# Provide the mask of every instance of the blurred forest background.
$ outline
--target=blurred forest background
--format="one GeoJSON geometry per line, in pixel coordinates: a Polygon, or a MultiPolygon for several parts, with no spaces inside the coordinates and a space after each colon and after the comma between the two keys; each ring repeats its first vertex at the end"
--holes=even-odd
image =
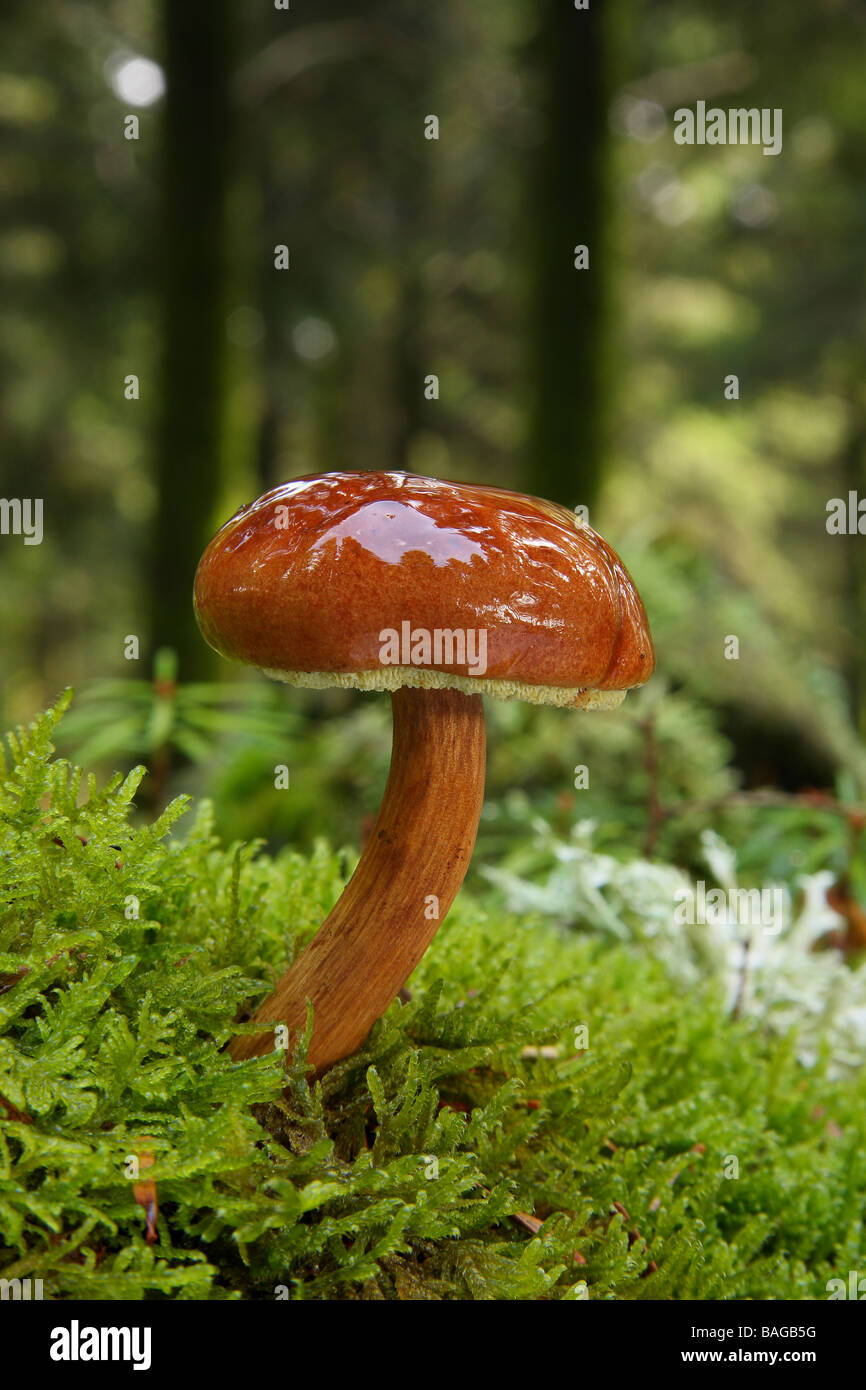
{"type": "Polygon", "coordinates": [[[866,10],[852,0],[817,0],[801,8],[775,0],[608,0],[577,13],[569,0],[384,0],[230,4],[228,0],[70,0],[49,8],[7,0],[0,18],[0,422],[3,496],[45,498],[43,545],[0,537],[0,702],[5,725],[30,718],[69,684],[79,696],[67,727],[68,748],[110,768],[147,758],[154,805],[180,786],[214,795],[222,831],[308,845],[320,832],[354,845],[380,796],[390,745],[386,700],[274,688],[215,659],[196,632],[190,603],[193,572],[206,539],[238,505],[285,478],[330,468],[394,468],[509,486],[589,508],[590,521],[618,548],[643,593],[658,648],[657,677],[611,717],[492,706],[488,847],[540,808],[553,817],[599,816],[612,842],[683,857],[715,806],[762,788],[815,804],[866,794],[866,661],[860,632],[866,599],[866,540],[826,532],[826,502],[863,487],[866,443],[866,10]],[[696,104],[783,109],[783,152],[770,158],[757,146],[677,146],[672,113],[696,104]],[[273,790],[274,762],[291,767],[293,796],[273,790]],[[593,769],[589,791],[572,791],[574,764],[593,769]],[[590,269],[574,270],[575,245],[589,246],[590,269]],[[274,269],[275,246],[289,247],[290,269],[274,269]],[[423,138],[428,114],[440,118],[439,140],[423,138]],[[140,659],[125,659],[127,635],[140,636],[140,659]],[[439,399],[425,399],[425,376],[439,376],[439,399]],[[724,398],[728,375],[739,377],[739,400],[724,398]],[[139,377],[139,399],[125,398],[128,375],[139,377]],[[739,660],[724,657],[729,636],[739,638],[739,660]]]}

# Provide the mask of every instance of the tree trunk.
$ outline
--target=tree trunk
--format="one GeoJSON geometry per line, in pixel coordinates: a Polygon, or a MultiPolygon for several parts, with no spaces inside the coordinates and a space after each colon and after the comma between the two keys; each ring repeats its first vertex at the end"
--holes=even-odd
{"type": "Polygon", "coordinates": [[[531,149],[528,243],[530,256],[529,355],[530,409],[526,488],[565,505],[594,505],[600,478],[603,368],[601,358],[605,279],[608,253],[604,224],[603,195],[607,140],[608,101],[602,4],[578,11],[566,0],[542,0],[540,28],[532,47],[540,89],[541,143],[531,149]],[[576,269],[574,247],[588,247],[589,269],[576,269]]]}
{"type": "Polygon", "coordinates": [[[178,654],[181,679],[191,679],[209,669],[209,655],[194,622],[191,597],[195,568],[213,525],[212,507],[218,491],[221,426],[221,391],[225,343],[223,289],[224,263],[224,222],[229,130],[228,77],[229,49],[227,0],[164,0],[163,17],[167,90],[163,132],[163,202],[161,224],[162,342],[156,463],[157,499],[150,558],[151,646],[171,646],[178,654]]]}
{"type": "MultiPolygon", "coordinates": [[[[845,588],[844,606],[850,637],[845,663],[850,693],[852,720],[861,738],[866,739],[866,646],[863,641],[863,619],[866,612],[866,558],[861,537],[844,536],[840,543],[846,547],[844,584],[845,588]]],[[[843,497],[847,503],[850,492],[858,493],[862,490],[866,452],[866,421],[858,397],[852,407],[853,427],[843,459],[843,497]]]]}

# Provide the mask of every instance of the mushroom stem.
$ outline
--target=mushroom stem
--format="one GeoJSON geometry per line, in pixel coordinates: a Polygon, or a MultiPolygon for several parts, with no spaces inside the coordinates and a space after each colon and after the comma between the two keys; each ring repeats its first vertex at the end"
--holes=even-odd
{"type": "MultiPolygon", "coordinates": [[[[421,959],[461,886],[472,855],[483,800],[485,769],[485,731],[482,697],[451,690],[401,688],[392,694],[393,738],[390,772],[379,815],[356,870],[322,927],[257,1011],[253,1021],[265,1025],[284,1023],[295,1040],[306,1025],[306,1000],[312,1000],[314,1015],[308,1058],[317,1075],[358,1048],[421,959]]],[[[273,1051],[274,1039],[270,1027],[268,1033],[238,1035],[229,1047],[236,1060],[273,1051]]]]}

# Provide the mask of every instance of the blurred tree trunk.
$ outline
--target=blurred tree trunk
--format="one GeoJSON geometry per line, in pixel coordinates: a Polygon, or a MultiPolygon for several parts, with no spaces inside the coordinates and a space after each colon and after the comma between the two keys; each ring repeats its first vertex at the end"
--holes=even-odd
{"type": "MultiPolygon", "coordinates": [[[[393,338],[393,403],[395,407],[395,431],[393,435],[392,467],[410,469],[411,444],[427,420],[430,407],[425,412],[424,376],[436,369],[424,357],[424,298],[416,252],[406,249],[404,269],[400,276],[399,307],[393,338]]],[[[424,236],[424,228],[417,216],[410,213],[407,217],[409,235],[424,236]]]]}
{"type": "Polygon", "coordinates": [[[284,308],[276,283],[271,248],[285,242],[288,219],[281,216],[277,208],[276,186],[270,143],[271,133],[266,120],[262,120],[257,131],[255,166],[259,205],[260,253],[256,258],[258,268],[256,278],[257,303],[262,317],[262,336],[257,356],[261,399],[256,441],[256,467],[258,485],[262,493],[277,484],[277,461],[286,407],[286,383],[290,378],[286,362],[286,350],[282,338],[284,308]]]}
{"type": "Polygon", "coordinates": [[[151,646],[169,645],[178,652],[180,678],[192,679],[209,669],[209,657],[194,620],[191,597],[195,567],[212,528],[212,505],[218,487],[221,428],[221,392],[225,342],[223,302],[225,207],[229,130],[229,49],[227,0],[163,0],[164,51],[167,88],[163,132],[163,195],[160,256],[163,337],[159,403],[158,454],[156,462],[157,502],[150,561],[151,646]]]}
{"type": "Polygon", "coordinates": [[[568,0],[539,0],[540,26],[530,51],[540,89],[541,143],[530,150],[529,241],[529,369],[530,405],[526,486],[532,491],[567,505],[593,505],[597,496],[601,465],[604,373],[602,359],[604,288],[608,251],[604,222],[604,179],[607,150],[608,99],[602,3],[578,12],[568,0]],[[588,246],[589,269],[574,269],[576,245],[588,246]]]}
{"type": "MultiPolygon", "coordinates": [[[[424,381],[427,374],[437,368],[424,358],[424,299],[417,251],[409,237],[422,237],[426,234],[419,210],[421,198],[412,200],[412,206],[406,217],[407,247],[402,271],[400,275],[399,301],[393,343],[393,392],[395,425],[393,439],[392,468],[409,471],[411,445],[430,417],[431,409],[424,398],[424,381]]],[[[432,408],[435,412],[442,408],[437,403],[432,408]]]]}
{"type": "Polygon", "coordinates": [[[425,377],[438,372],[438,365],[431,357],[427,336],[427,299],[424,283],[424,268],[436,236],[436,212],[432,200],[440,143],[424,138],[426,117],[431,114],[442,116],[435,94],[439,69],[448,63],[448,38],[438,7],[407,7],[400,28],[390,30],[392,49],[387,58],[387,73],[394,108],[402,113],[401,123],[394,122],[393,110],[381,109],[381,148],[386,154],[379,167],[384,188],[398,169],[402,195],[393,209],[394,224],[390,255],[395,281],[395,306],[390,354],[391,364],[390,396],[393,427],[390,443],[390,468],[410,470],[413,444],[423,429],[441,430],[443,403],[426,399],[425,377]]]}
{"type": "MultiPolygon", "coordinates": [[[[849,640],[845,663],[850,693],[852,720],[861,737],[866,741],[866,644],[863,639],[864,616],[866,612],[866,553],[859,535],[842,537],[841,542],[846,548],[844,609],[849,640]]],[[[843,498],[847,504],[850,491],[863,495],[864,463],[866,456],[866,413],[861,393],[856,394],[852,407],[852,429],[843,460],[843,498]]]]}

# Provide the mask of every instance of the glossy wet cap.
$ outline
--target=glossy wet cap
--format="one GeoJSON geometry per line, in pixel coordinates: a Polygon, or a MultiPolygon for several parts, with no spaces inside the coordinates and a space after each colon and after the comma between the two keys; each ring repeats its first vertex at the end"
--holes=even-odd
{"type": "Polygon", "coordinates": [[[339,472],[296,479],[272,490],[238,512],[216,535],[202,557],[195,580],[195,611],[205,639],[224,656],[251,664],[278,678],[300,685],[395,689],[402,685],[450,687],[549,704],[594,707],[618,704],[625,690],[644,683],[653,672],[654,654],[643,604],[624,566],[604,539],[561,506],[493,487],[456,483],[395,472],[339,472]]]}

